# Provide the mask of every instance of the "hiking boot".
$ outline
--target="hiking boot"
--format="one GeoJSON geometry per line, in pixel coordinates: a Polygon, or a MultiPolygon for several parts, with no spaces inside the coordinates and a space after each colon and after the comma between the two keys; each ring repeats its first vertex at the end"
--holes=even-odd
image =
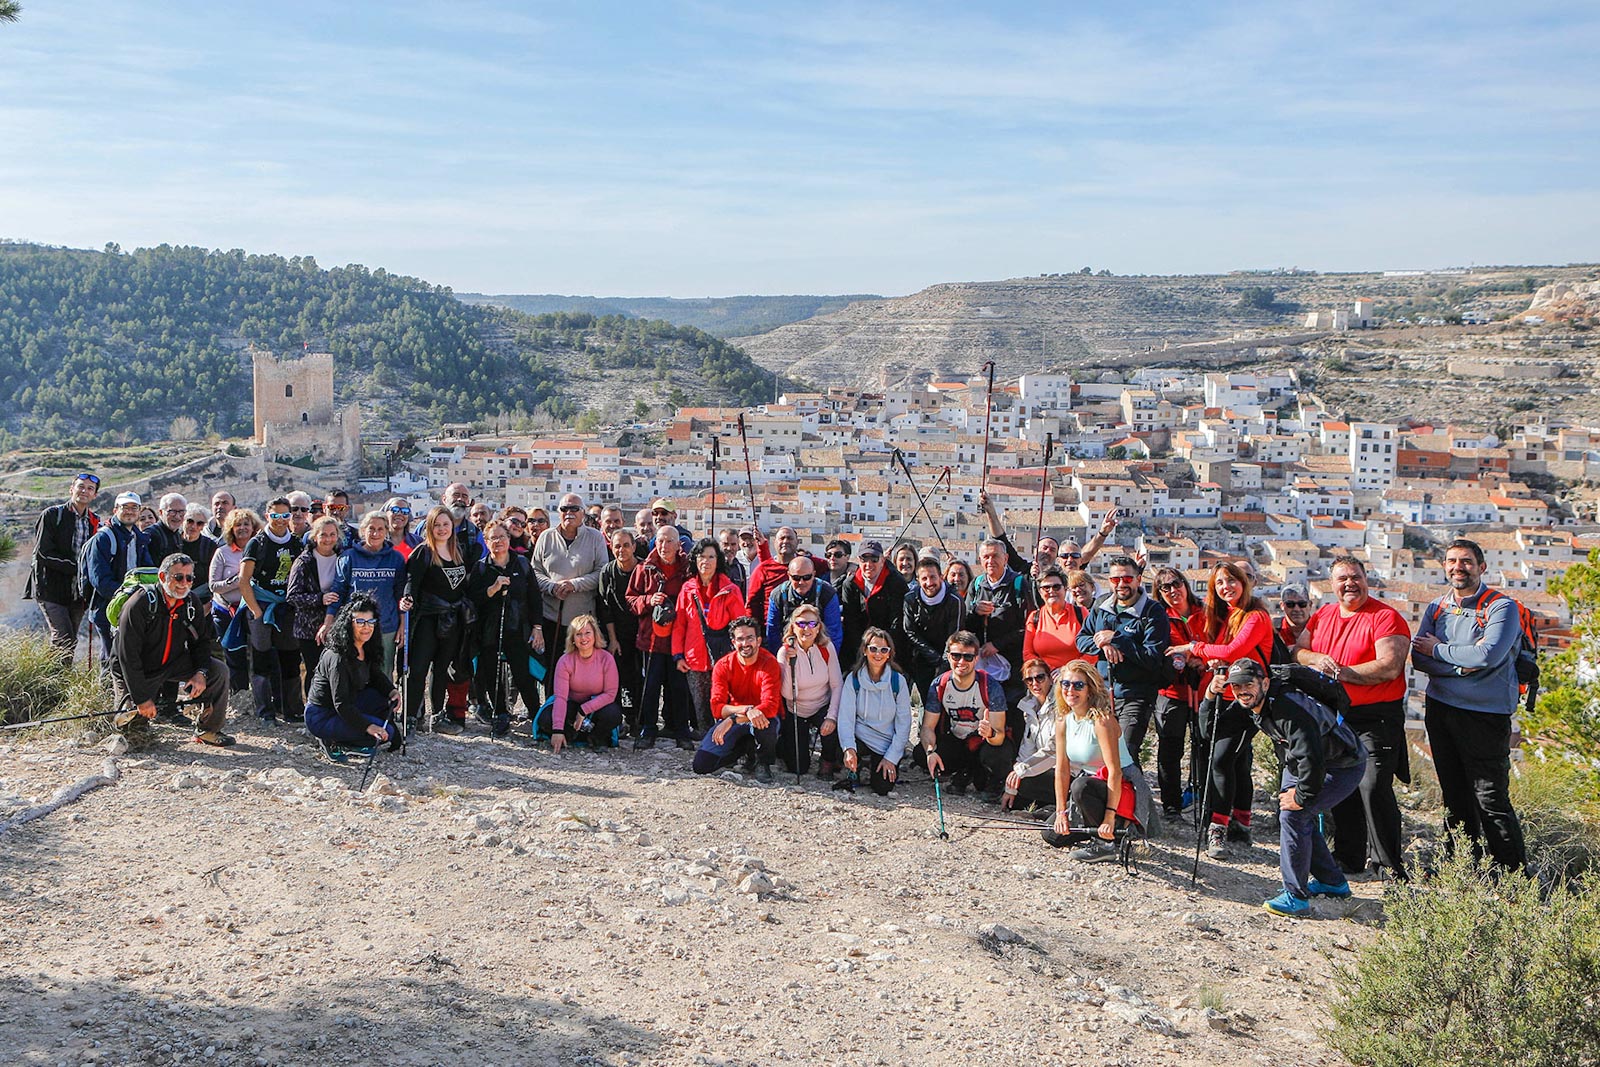
{"type": "Polygon", "coordinates": [[[1263,902],[1264,909],[1275,914],[1292,917],[1301,917],[1309,915],[1311,908],[1309,900],[1297,896],[1287,890],[1285,890],[1275,897],[1263,902]]]}
{"type": "Polygon", "coordinates": [[[754,766],[753,773],[755,781],[761,784],[770,784],[773,780],[773,774],[770,763],[758,762],[754,766]]]}
{"type": "Polygon", "coordinates": [[[657,737],[642,734],[634,738],[632,746],[634,750],[646,750],[655,748],[657,741],[657,737]]]}
{"type": "Polygon", "coordinates": [[[1241,844],[1249,848],[1253,843],[1250,827],[1233,820],[1227,827],[1226,838],[1228,842],[1241,844]]]}
{"type": "Polygon", "coordinates": [[[1331,885],[1320,881],[1315,878],[1310,878],[1307,888],[1310,896],[1322,896],[1341,899],[1351,897],[1353,892],[1348,881],[1337,885],[1331,885]]]}
{"type": "Polygon", "coordinates": [[[1095,838],[1088,843],[1070,852],[1067,858],[1080,862],[1102,862],[1114,859],[1116,855],[1116,846],[1114,842],[1109,842],[1099,838],[1095,838]]]}
{"type": "Polygon", "coordinates": [[[491,735],[496,738],[502,738],[508,735],[510,731],[510,716],[505,714],[499,714],[492,717],[491,735]]]}
{"type": "Polygon", "coordinates": [[[1211,823],[1207,828],[1207,845],[1206,852],[1209,858],[1222,859],[1227,857],[1229,852],[1227,845],[1227,827],[1218,823],[1211,823]]]}
{"type": "Polygon", "coordinates": [[[696,743],[688,738],[680,738],[675,742],[678,749],[691,752],[695,751],[698,747],[696,743]]]}
{"type": "Polygon", "coordinates": [[[952,776],[946,790],[953,796],[960,796],[965,793],[970,783],[969,777],[965,774],[957,773],[952,776]]]}
{"type": "Polygon", "coordinates": [[[219,730],[205,731],[196,733],[193,738],[194,742],[204,745],[218,747],[228,747],[236,743],[236,738],[219,730]]]}
{"type": "Polygon", "coordinates": [[[830,780],[834,778],[837,771],[837,767],[833,761],[824,759],[819,761],[818,767],[816,772],[819,779],[830,780]]]}

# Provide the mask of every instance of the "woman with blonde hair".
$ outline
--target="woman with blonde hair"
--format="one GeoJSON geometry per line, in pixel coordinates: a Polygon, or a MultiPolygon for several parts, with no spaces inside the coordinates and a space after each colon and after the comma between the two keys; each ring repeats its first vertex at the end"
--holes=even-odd
{"type": "Polygon", "coordinates": [[[1076,861],[1095,862],[1115,856],[1114,835],[1119,826],[1147,824],[1151,800],[1147,783],[1130,753],[1113,710],[1111,696],[1094,663],[1074,660],[1059,670],[1052,695],[1057,709],[1055,728],[1055,788],[1057,811],[1054,826],[1043,831],[1044,840],[1054,847],[1077,846],[1068,856],[1076,861]]]}
{"type": "Polygon", "coordinates": [[[534,732],[536,737],[548,734],[553,752],[560,752],[569,740],[587,739],[593,747],[616,747],[615,732],[624,719],[618,699],[620,682],[615,659],[606,648],[596,616],[585,613],[572,620],[567,629],[565,652],[556,662],[552,698],[541,711],[534,732]]]}
{"type": "MultiPolygon", "coordinates": [[[[441,717],[446,709],[446,691],[451,682],[466,682],[470,677],[470,657],[464,653],[471,622],[471,605],[468,595],[469,568],[457,544],[455,518],[449,508],[439,504],[430,509],[421,529],[422,538],[406,559],[406,585],[398,607],[410,615],[407,660],[406,713],[408,722],[415,722],[426,694],[432,716],[441,717]],[[432,680],[425,695],[424,683],[432,669],[432,680]]],[[[465,726],[465,710],[449,713],[447,723],[459,729],[465,726]]]]}
{"type": "Polygon", "coordinates": [[[822,753],[817,775],[830,779],[843,758],[836,732],[842,684],[842,674],[839,651],[833,647],[815,604],[803,603],[790,614],[777,655],[780,666],[781,691],[787,713],[779,725],[778,754],[792,774],[800,775],[810,771],[812,735],[814,731],[822,736],[822,753]]]}
{"type": "MultiPolygon", "coordinates": [[[[1209,577],[1200,626],[1205,638],[1168,649],[1170,655],[1186,654],[1190,659],[1202,661],[1210,669],[1197,688],[1204,693],[1214,673],[1226,673],[1230,664],[1246,656],[1259,662],[1264,670],[1271,664],[1274,630],[1269,611],[1253,593],[1254,579],[1248,570],[1237,562],[1226,561],[1216,564],[1209,577]]],[[[1224,858],[1229,842],[1251,845],[1250,821],[1253,804],[1253,739],[1256,729],[1252,715],[1226,717],[1211,727],[1216,740],[1205,739],[1211,754],[1209,802],[1208,850],[1211,858],[1224,858]]],[[[1225,694],[1226,706],[1231,706],[1231,691],[1225,694]]]]}

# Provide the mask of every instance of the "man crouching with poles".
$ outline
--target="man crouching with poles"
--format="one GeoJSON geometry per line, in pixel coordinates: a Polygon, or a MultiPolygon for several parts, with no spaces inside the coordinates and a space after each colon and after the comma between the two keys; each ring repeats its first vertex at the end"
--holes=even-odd
{"type": "Polygon", "coordinates": [[[1280,868],[1284,891],[1263,904],[1267,911],[1286,916],[1308,915],[1311,896],[1349,897],[1352,892],[1345,875],[1333,857],[1318,824],[1318,816],[1357,790],[1368,756],[1359,738],[1337,712],[1293,686],[1273,691],[1271,675],[1256,659],[1245,658],[1235,661],[1225,675],[1219,670],[1213,677],[1199,711],[1203,734],[1218,726],[1217,719],[1249,714],[1275,745],[1283,769],[1280,796],[1280,868]]]}
{"type": "Polygon", "coordinates": [[[155,719],[158,703],[179,699],[200,704],[193,741],[209,746],[230,746],[235,739],[222,731],[227,708],[229,674],[210,614],[209,604],[193,591],[196,567],[191,557],[176,552],[161,561],[157,585],[146,588],[127,599],[113,638],[112,682],[119,712],[113,723],[120,729],[139,717],[155,719]]]}

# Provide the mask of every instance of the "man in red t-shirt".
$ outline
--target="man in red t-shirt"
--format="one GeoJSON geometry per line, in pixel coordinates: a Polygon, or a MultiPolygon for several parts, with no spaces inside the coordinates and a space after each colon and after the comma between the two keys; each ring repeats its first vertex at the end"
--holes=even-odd
{"type": "Polygon", "coordinates": [[[1394,777],[1410,783],[1403,709],[1406,690],[1404,670],[1410,639],[1409,627],[1400,613],[1370,596],[1364,564],[1353,556],[1341,556],[1331,564],[1330,576],[1338,602],[1320,607],[1307,622],[1293,651],[1296,661],[1342,682],[1353,706],[1345,719],[1360,737],[1370,756],[1358,792],[1333,808],[1335,831],[1334,856],[1347,873],[1366,871],[1370,861],[1399,879],[1405,879],[1401,841],[1401,817],[1392,786],[1394,777]]]}
{"type": "Polygon", "coordinates": [[[752,740],[755,750],[754,776],[758,782],[770,783],[782,710],[780,665],[774,655],[761,646],[760,632],[753,617],[744,616],[731,623],[728,630],[735,650],[717,661],[711,671],[710,711],[719,724],[706,732],[692,763],[696,774],[709,774],[735,761],[752,740]]]}

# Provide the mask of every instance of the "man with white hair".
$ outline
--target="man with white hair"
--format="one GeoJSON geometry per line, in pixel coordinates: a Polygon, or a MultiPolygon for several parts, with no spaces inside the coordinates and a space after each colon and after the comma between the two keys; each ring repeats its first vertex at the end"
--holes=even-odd
{"type": "Polygon", "coordinates": [[[172,553],[181,551],[184,538],[183,521],[187,512],[187,500],[183,495],[173,492],[165,494],[160,498],[157,508],[158,522],[147,531],[150,557],[154,560],[162,560],[172,553]]]}
{"type": "Polygon", "coordinates": [[[610,560],[609,550],[600,531],[586,524],[582,497],[569,492],[558,501],[559,522],[541,534],[530,552],[530,561],[544,596],[544,624],[546,649],[554,649],[564,644],[560,631],[564,624],[580,616],[594,614],[601,573],[610,560]]]}
{"type": "Polygon", "coordinates": [[[287,494],[290,514],[290,534],[303,541],[311,523],[312,497],[304,491],[293,491],[287,494]]]}

